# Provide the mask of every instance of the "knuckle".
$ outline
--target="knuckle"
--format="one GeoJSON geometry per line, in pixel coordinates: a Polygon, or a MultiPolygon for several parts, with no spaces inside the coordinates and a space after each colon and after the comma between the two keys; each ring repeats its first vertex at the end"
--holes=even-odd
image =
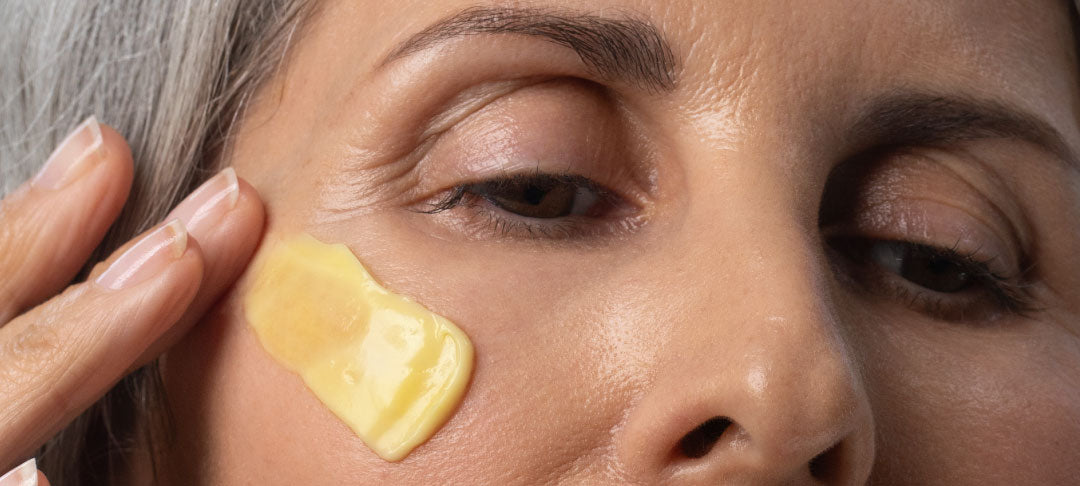
{"type": "Polygon", "coordinates": [[[35,403],[36,411],[52,417],[66,412],[69,405],[65,396],[57,391],[55,384],[67,374],[69,367],[66,363],[62,336],[48,323],[34,322],[4,342],[0,344],[0,390],[0,396],[12,397],[17,396],[35,403]]]}
{"type": "Polygon", "coordinates": [[[37,377],[46,372],[49,366],[60,352],[60,338],[57,332],[50,326],[35,322],[20,331],[0,346],[0,357],[8,366],[3,367],[8,379],[18,380],[22,377],[37,377]]]}

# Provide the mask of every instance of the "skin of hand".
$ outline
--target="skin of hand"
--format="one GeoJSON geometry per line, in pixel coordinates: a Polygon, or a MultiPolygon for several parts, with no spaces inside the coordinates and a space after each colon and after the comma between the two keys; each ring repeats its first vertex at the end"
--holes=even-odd
{"type": "Polygon", "coordinates": [[[0,205],[0,355],[0,464],[10,469],[35,450],[130,371],[156,357],[192,326],[244,269],[262,235],[264,208],[255,190],[228,168],[208,181],[174,209],[164,221],[131,240],[95,266],[86,281],[68,286],[122,209],[133,181],[133,163],[129,148],[120,134],[90,117],[60,145],[38,175],[9,194],[0,205]]]}

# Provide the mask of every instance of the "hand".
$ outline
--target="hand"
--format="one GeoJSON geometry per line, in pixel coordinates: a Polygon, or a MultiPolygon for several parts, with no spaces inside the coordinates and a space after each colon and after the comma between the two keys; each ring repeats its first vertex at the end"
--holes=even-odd
{"type": "Polygon", "coordinates": [[[87,281],[63,288],[77,273],[120,212],[132,185],[133,169],[130,150],[119,133],[90,119],[73,132],[34,179],[22,185],[0,203],[0,473],[16,465],[93,403],[127,373],[148,362],[177,340],[243,272],[262,234],[264,213],[256,191],[228,169],[208,180],[158,225],[125,244],[104,262],[96,264],[87,281]]]}

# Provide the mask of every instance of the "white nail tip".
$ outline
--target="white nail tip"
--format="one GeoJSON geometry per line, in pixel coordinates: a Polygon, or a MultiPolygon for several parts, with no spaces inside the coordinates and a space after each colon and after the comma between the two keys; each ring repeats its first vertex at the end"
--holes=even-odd
{"type": "Polygon", "coordinates": [[[32,458],[0,477],[0,486],[37,486],[38,482],[38,471],[36,465],[36,459],[32,458]]]}
{"type": "Polygon", "coordinates": [[[92,141],[78,157],[76,165],[80,164],[96,151],[100,150],[103,144],[103,136],[101,130],[100,125],[95,116],[91,115],[60,144],[62,148],[70,139],[82,132],[84,128],[89,131],[92,141]]]}

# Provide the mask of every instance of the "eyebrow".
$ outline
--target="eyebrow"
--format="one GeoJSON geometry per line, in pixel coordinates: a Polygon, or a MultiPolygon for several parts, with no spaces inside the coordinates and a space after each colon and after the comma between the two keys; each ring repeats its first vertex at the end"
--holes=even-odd
{"type": "Polygon", "coordinates": [[[657,28],[645,21],[631,18],[610,18],[586,14],[559,12],[534,8],[472,7],[442,20],[417,33],[392,50],[381,64],[385,64],[457,37],[482,34],[510,34],[537,37],[574,50],[585,65],[594,70],[601,78],[623,81],[651,91],[672,91],[676,84],[675,74],[676,60],[670,45],[657,28]]]}
{"type": "Polygon", "coordinates": [[[880,146],[918,146],[987,139],[1014,139],[1034,144],[1056,155],[1074,170],[1080,171],[1080,160],[1060,132],[1047,122],[1022,110],[992,100],[976,99],[920,93],[893,93],[872,101],[856,122],[854,131],[858,140],[873,140],[880,146]]]}

